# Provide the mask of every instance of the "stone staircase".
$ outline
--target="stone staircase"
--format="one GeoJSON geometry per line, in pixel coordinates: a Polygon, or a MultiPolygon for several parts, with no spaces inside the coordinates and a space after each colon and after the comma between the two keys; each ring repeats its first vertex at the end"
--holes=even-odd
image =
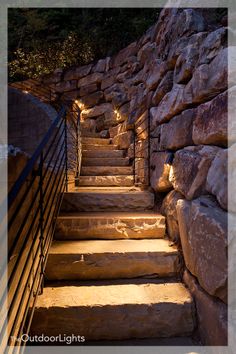
{"type": "Polygon", "coordinates": [[[43,294],[38,297],[31,328],[31,335],[39,335],[43,333],[50,336],[62,334],[70,335],[72,334],[84,336],[86,341],[125,340],[147,338],[185,337],[189,340],[195,325],[195,307],[190,293],[178,279],[180,268],[180,255],[177,248],[166,239],[165,218],[161,215],[154,212],[154,196],[152,192],[134,187],[132,171],[126,152],[111,144],[109,140],[91,137],[82,138],[83,155],[80,185],[77,190],[65,194],[60,213],[57,221],[54,240],[49,253],[46,270],[46,284],[43,294]]]}

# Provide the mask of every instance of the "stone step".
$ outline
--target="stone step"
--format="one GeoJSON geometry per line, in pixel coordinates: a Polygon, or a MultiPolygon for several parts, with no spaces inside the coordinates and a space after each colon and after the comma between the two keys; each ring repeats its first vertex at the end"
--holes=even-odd
{"type": "Polygon", "coordinates": [[[114,187],[94,188],[80,187],[78,191],[75,192],[65,193],[63,199],[61,208],[61,212],[95,211],[143,211],[153,209],[154,205],[154,194],[148,191],[142,191],[138,189],[134,188],[124,188],[114,187]]]}
{"type": "Polygon", "coordinates": [[[89,144],[86,144],[82,143],[82,150],[99,150],[97,151],[102,150],[109,151],[118,150],[118,146],[116,145],[111,144],[109,145],[105,145],[91,144],[93,145],[89,144]]]}
{"type": "Polygon", "coordinates": [[[79,185],[82,186],[98,186],[96,187],[103,186],[128,186],[132,186],[134,183],[134,177],[133,175],[127,176],[115,175],[117,176],[80,176],[79,179],[79,185]]]}
{"type": "Polygon", "coordinates": [[[85,213],[76,213],[60,215],[57,218],[55,234],[54,238],[58,240],[68,240],[91,239],[130,239],[163,238],[166,230],[165,217],[159,214],[149,213],[128,213],[106,212],[92,212],[88,213],[84,212],[85,213]]]}
{"type": "Polygon", "coordinates": [[[122,166],[97,166],[82,166],[81,169],[81,176],[102,176],[121,175],[132,175],[133,171],[133,167],[131,166],[126,167],[122,166]]]}
{"type": "Polygon", "coordinates": [[[111,139],[107,138],[98,138],[86,137],[82,137],[82,144],[91,145],[109,145],[111,141],[111,139]]]}
{"type": "Polygon", "coordinates": [[[133,280],[130,284],[121,281],[85,283],[77,282],[70,284],[64,282],[44,288],[43,294],[38,297],[30,332],[30,336],[37,335],[56,336],[62,333],[66,335],[77,335],[84,336],[86,340],[119,340],[137,338],[160,338],[191,335],[194,329],[194,321],[195,311],[192,297],[183,284],[176,282],[144,281],[133,280]]]}
{"type": "Polygon", "coordinates": [[[94,150],[95,149],[91,150],[83,150],[82,153],[83,159],[84,157],[89,158],[112,158],[116,159],[117,158],[121,158],[125,156],[125,151],[123,150],[98,150],[100,149],[94,150]]]}
{"type": "Polygon", "coordinates": [[[104,158],[98,157],[100,158],[83,158],[82,161],[82,166],[128,166],[130,162],[129,158],[115,158],[117,159],[111,158],[104,158]]]}
{"type": "Polygon", "coordinates": [[[46,278],[49,280],[87,280],[110,279],[120,279],[142,277],[147,278],[176,276],[180,269],[180,259],[178,250],[175,246],[169,247],[169,241],[162,239],[157,240],[94,240],[72,241],[54,241],[50,249],[46,269],[46,278]]]}

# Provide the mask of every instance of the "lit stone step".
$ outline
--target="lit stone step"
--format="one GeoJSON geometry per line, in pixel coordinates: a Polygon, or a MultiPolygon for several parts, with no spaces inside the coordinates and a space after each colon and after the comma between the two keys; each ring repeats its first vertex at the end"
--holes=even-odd
{"type": "Polygon", "coordinates": [[[157,240],[94,240],[72,241],[54,241],[50,249],[46,269],[46,278],[49,280],[80,280],[113,279],[144,277],[168,277],[175,276],[180,269],[180,260],[177,248],[169,246],[169,241],[162,239],[157,240]]]}
{"type": "Polygon", "coordinates": [[[135,189],[127,188],[112,187],[96,188],[92,188],[80,187],[78,191],[76,192],[65,193],[63,199],[61,208],[61,212],[94,211],[135,211],[148,210],[154,208],[154,194],[148,191],[143,191],[135,189]]]}
{"type": "Polygon", "coordinates": [[[159,214],[149,213],[138,213],[98,212],[76,213],[60,215],[57,219],[55,234],[54,238],[60,240],[97,239],[128,239],[163,238],[166,230],[165,217],[159,214]]]}
{"type": "Polygon", "coordinates": [[[96,187],[103,186],[132,186],[134,183],[134,177],[133,175],[127,176],[118,175],[114,176],[80,176],[79,179],[79,186],[98,186],[96,187]]]}
{"type": "Polygon", "coordinates": [[[138,281],[134,281],[130,284],[120,282],[95,282],[87,285],[78,282],[70,286],[66,282],[59,284],[55,287],[45,287],[43,294],[38,297],[30,332],[30,335],[39,335],[56,336],[60,334],[85,336],[85,340],[95,340],[108,339],[112,340],[138,338],[150,338],[184,336],[191,335],[194,329],[194,317],[195,313],[193,300],[188,290],[180,283],[164,283],[143,280],[142,282],[138,281]]]}
{"type": "Polygon", "coordinates": [[[123,150],[101,150],[97,149],[95,150],[83,150],[82,153],[83,159],[84,157],[93,158],[112,158],[117,159],[115,158],[120,158],[124,157],[125,153],[125,151],[123,150]]]}
{"type": "Polygon", "coordinates": [[[111,158],[83,158],[82,161],[82,165],[85,166],[128,166],[130,161],[129,158],[115,158],[117,159],[111,158]]]}
{"type": "Polygon", "coordinates": [[[82,150],[103,150],[107,151],[118,150],[118,146],[116,145],[111,144],[109,145],[105,145],[91,144],[93,145],[89,144],[83,144],[82,142],[82,150]]]}
{"type": "Polygon", "coordinates": [[[111,141],[108,137],[108,139],[104,138],[96,138],[86,137],[82,137],[82,144],[93,145],[109,145],[111,141]]]}
{"type": "Polygon", "coordinates": [[[82,166],[81,169],[81,176],[101,176],[120,175],[132,175],[133,171],[133,167],[131,166],[106,166],[82,166]]]}

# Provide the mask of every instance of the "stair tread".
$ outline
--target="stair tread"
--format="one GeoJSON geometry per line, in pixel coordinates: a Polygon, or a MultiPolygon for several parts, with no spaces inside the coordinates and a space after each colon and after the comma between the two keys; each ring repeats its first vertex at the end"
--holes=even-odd
{"type": "Polygon", "coordinates": [[[132,186],[134,181],[134,176],[132,175],[114,175],[110,176],[80,176],[79,179],[79,188],[81,188],[81,186],[85,186],[89,187],[90,186],[94,188],[96,186],[108,186],[106,187],[113,186],[132,186]]]}
{"type": "Polygon", "coordinates": [[[73,212],[75,213],[67,212],[68,213],[63,212],[59,214],[58,219],[82,218],[86,219],[91,218],[101,218],[101,219],[105,218],[109,218],[109,217],[113,219],[115,218],[119,219],[121,218],[134,219],[150,218],[151,219],[155,218],[160,218],[165,219],[165,217],[161,214],[155,213],[154,211],[140,212],[111,212],[106,211],[102,212],[73,212]]]}
{"type": "Polygon", "coordinates": [[[106,150],[108,151],[111,150],[111,151],[115,150],[119,150],[118,145],[108,144],[110,145],[95,144],[91,144],[83,143],[82,141],[82,150],[85,151],[91,150],[95,150],[99,151],[100,150],[105,151],[103,150],[107,151],[106,150]]]}
{"type": "Polygon", "coordinates": [[[57,287],[45,287],[43,294],[39,296],[36,304],[36,308],[43,308],[56,307],[60,308],[73,307],[80,307],[85,306],[94,307],[110,305],[115,306],[129,304],[144,304],[171,303],[180,305],[184,305],[193,301],[189,292],[183,284],[179,282],[166,282],[162,283],[157,281],[146,282],[135,284],[135,282],[122,284],[122,283],[106,285],[97,281],[96,284],[91,282],[91,285],[84,285],[81,283],[77,286],[73,285],[69,287],[66,282],[57,287]]]}
{"type": "Polygon", "coordinates": [[[144,239],[139,240],[85,240],[79,241],[53,241],[52,245],[49,252],[51,254],[98,254],[113,253],[111,254],[120,253],[155,253],[169,255],[174,255],[178,254],[178,250],[176,246],[170,246],[169,240],[161,239],[144,239]]]}

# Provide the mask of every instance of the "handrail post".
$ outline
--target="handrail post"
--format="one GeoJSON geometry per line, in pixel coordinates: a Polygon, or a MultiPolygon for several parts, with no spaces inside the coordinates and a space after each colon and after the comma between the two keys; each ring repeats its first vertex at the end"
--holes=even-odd
{"type": "Polygon", "coordinates": [[[80,169],[80,155],[79,157],[80,151],[80,145],[79,147],[80,141],[79,142],[80,134],[80,111],[79,109],[78,113],[76,129],[76,163],[75,180],[75,186],[78,186],[79,181],[80,169]]]}
{"type": "Polygon", "coordinates": [[[65,172],[66,188],[66,192],[68,192],[68,147],[67,143],[68,145],[67,132],[67,116],[65,113],[64,123],[66,124],[64,124],[65,138],[64,136],[65,140],[65,172]]]}
{"type": "MultiPolygon", "coordinates": [[[[40,155],[39,170],[39,190],[40,196],[39,194],[40,214],[39,220],[40,226],[40,238],[39,236],[40,244],[40,255],[41,271],[40,278],[44,279],[44,200],[43,181],[43,153],[42,151],[40,155]]],[[[41,293],[42,295],[44,285],[42,279],[40,295],[41,293]]]]}
{"type": "Polygon", "coordinates": [[[150,130],[151,132],[150,125],[150,117],[148,113],[147,117],[148,121],[148,186],[150,186],[150,181],[151,175],[150,166],[151,150],[151,141],[150,130]]]}

